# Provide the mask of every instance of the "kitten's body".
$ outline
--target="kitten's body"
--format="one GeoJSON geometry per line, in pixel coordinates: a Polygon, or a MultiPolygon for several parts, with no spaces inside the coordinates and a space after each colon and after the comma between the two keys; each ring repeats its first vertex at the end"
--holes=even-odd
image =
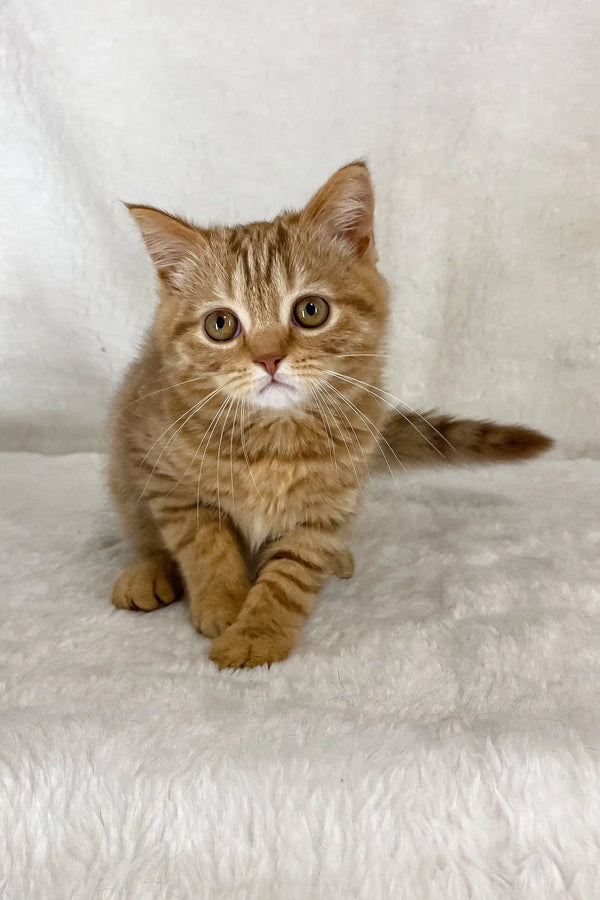
{"type": "Polygon", "coordinates": [[[439,419],[428,425],[421,417],[391,417],[380,384],[388,305],[387,285],[376,270],[372,233],[373,195],[367,169],[359,163],[338,171],[300,215],[283,215],[271,223],[202,231],[149,208],[132,208],[161,279],[161,303],[143,352],[129,372],[115,402],[110,485],[139,559],[116,583],[112,601],[121,608],[155,609],[188,592],[192,624],[214,639],[211,656],[220,666],[258,665],[285,658],[328,575],[351,576],[353,560],[346,548],[347,531],[367,469],[378,453],[388,464],[461,458],[520,459],[544,449],[549,441],[532,431],[439,419]],[[202,324],[213,309],[230,311],[240,332],[227,341],[211,340],[202,324]],[[320,327],[300,328],[290,311],[313,298],[327,298],[328,318],[320,327]]]}

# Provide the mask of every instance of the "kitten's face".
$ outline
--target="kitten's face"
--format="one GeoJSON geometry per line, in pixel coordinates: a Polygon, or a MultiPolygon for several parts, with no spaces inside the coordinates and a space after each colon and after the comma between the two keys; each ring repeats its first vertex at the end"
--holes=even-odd
{"type": "Polygon", "coordinates": [[[367,168],[357,165],[340,170],[299,215],[284,215],[271,222],[238,227],[200,230],[144,206],[132,208],[164,284],[155,328],[178,381],[197,378],[203,393],[214,389],[233,409],[240,400],[271,415],[285,415],[319,403],[319,396],[335,404],[337,391],[345,393],[346,383],[331,372],[359,378],[380,368],[380,355],[387,322],[387,290],[375,267],[372,239],[372,195],[367,168]]]}

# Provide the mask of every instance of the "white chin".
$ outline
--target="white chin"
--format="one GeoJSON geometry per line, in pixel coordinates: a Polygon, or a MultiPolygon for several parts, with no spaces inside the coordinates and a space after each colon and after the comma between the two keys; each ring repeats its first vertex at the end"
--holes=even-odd
{"type": "Polygon", "coordinates": [[[264,409],[285,410],[293,407],[298,403],[300,396],[296,388],[286,385],[278,384],[274,383],[267,386],[253,395],[253,401],[256,406],[264,409]]]}

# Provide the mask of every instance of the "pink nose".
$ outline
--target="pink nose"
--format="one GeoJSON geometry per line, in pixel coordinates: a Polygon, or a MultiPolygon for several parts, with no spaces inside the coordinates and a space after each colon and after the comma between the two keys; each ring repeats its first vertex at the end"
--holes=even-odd
{"type": "Polygon", "coordinates": [[[272,377],[274,376],[280,363],[282,362],[282,357],[278,357],[275,355],[266,355],[253,361],[263,367],[268,374],[272,377]]]}

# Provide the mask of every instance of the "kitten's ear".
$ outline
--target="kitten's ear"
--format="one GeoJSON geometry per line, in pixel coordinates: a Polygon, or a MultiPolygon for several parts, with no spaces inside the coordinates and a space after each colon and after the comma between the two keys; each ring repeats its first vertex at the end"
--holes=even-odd
{"type": "Polygon", "coordinates": [[[185,257],[190,255],[191,250],[198,238],[198,231],[186,222],[153,207],[125,204],[136,222],[158,274],[163,280],[172,281],[178,266],[185,257]]]}
{"type": "Polygon", "coordinates": [[[357,161],[338,170],[312,198],[300,215],[300,225],[317,226],[327,238],[340,242],[356,256],[370,259],[373,263],[376,259],[373,236],[374,214],[374,193],[370,175],[366,164],[357,161]]]}

